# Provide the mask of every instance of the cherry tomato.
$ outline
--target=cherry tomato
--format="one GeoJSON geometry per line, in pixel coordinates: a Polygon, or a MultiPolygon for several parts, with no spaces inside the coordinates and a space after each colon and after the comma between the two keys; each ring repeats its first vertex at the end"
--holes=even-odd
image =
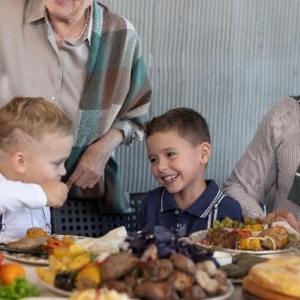
{"type": "Polygon", "coordinates": [[[252,232],[247,230],[235,229],[233,229],[232,232],[233,234],[237,234],[241,235],[245,237],[252,237],[252,232]]]}

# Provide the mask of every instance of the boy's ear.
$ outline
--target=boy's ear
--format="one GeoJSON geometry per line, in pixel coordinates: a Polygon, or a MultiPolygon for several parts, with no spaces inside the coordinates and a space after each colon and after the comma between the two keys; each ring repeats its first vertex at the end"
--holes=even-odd
{"type": "Polygon", "coordinates": [[[198,146],[199,147],[200,163],[203,164],[207,164],[211,155],[211,145],[205,141],[198,146]]]}
{"type": "Polygon", "coordinates": [[[18,173],[22,175],[25,174],[25,154],[22,152],[17,152],[13,154],[11,158],[11,161],[13,169],[18,173]]]}

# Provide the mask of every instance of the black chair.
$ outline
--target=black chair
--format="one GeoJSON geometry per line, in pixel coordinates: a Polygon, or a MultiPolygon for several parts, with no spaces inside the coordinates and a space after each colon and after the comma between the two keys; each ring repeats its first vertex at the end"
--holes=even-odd
{"type": "Polygon", "coordinates": [[[104,235],[111,230],[124,225],[128,232],[133,232],[137,230],[137,216],[143,199],[146,193],[135,193],[130,195],[130,200],[132,211],[131,213],[101,213],[98,204],[96,200],[79,200],[67,199],[62,207],[58,208],[51,208],[51,218],[52,232],[57,234],[85,236],[92,237],[99,237],[104,235]]]}

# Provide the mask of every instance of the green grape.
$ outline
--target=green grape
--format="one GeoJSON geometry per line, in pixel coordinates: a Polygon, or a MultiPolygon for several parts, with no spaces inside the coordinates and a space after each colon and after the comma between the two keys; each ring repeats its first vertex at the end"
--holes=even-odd
{"type": "Polygon", "coordinates": [[[237,221],[233,221],[233,227],[236,228],[239,226],[239,222],[237,221]]]}
{"type": "Polygon", "coordinates": [[[209,228],[208,231],[208,233],[211,233],[209,234],[213,233],[214,229],[213,228],[209,228]]]}

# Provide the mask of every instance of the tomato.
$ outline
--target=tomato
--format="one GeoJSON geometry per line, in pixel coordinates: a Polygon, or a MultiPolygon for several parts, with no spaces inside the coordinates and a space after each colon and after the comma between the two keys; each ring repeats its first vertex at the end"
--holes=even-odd
{"type": "Polygon", "coordinates": [[[234,229],[232,231],[233,234],[237,234],[241,235],[245,237],[252,237],[252,232],[248,230],[234,229]]]}
{"type": "Polygon", "coordinates": [[[16,263],[6,263],[1,265],[0,266],[0,280],[1,284],[6,285],[10,285],[20,276],[24,278],[26,278],[26,273],[24,269],[20,264],[16,263]]]}

